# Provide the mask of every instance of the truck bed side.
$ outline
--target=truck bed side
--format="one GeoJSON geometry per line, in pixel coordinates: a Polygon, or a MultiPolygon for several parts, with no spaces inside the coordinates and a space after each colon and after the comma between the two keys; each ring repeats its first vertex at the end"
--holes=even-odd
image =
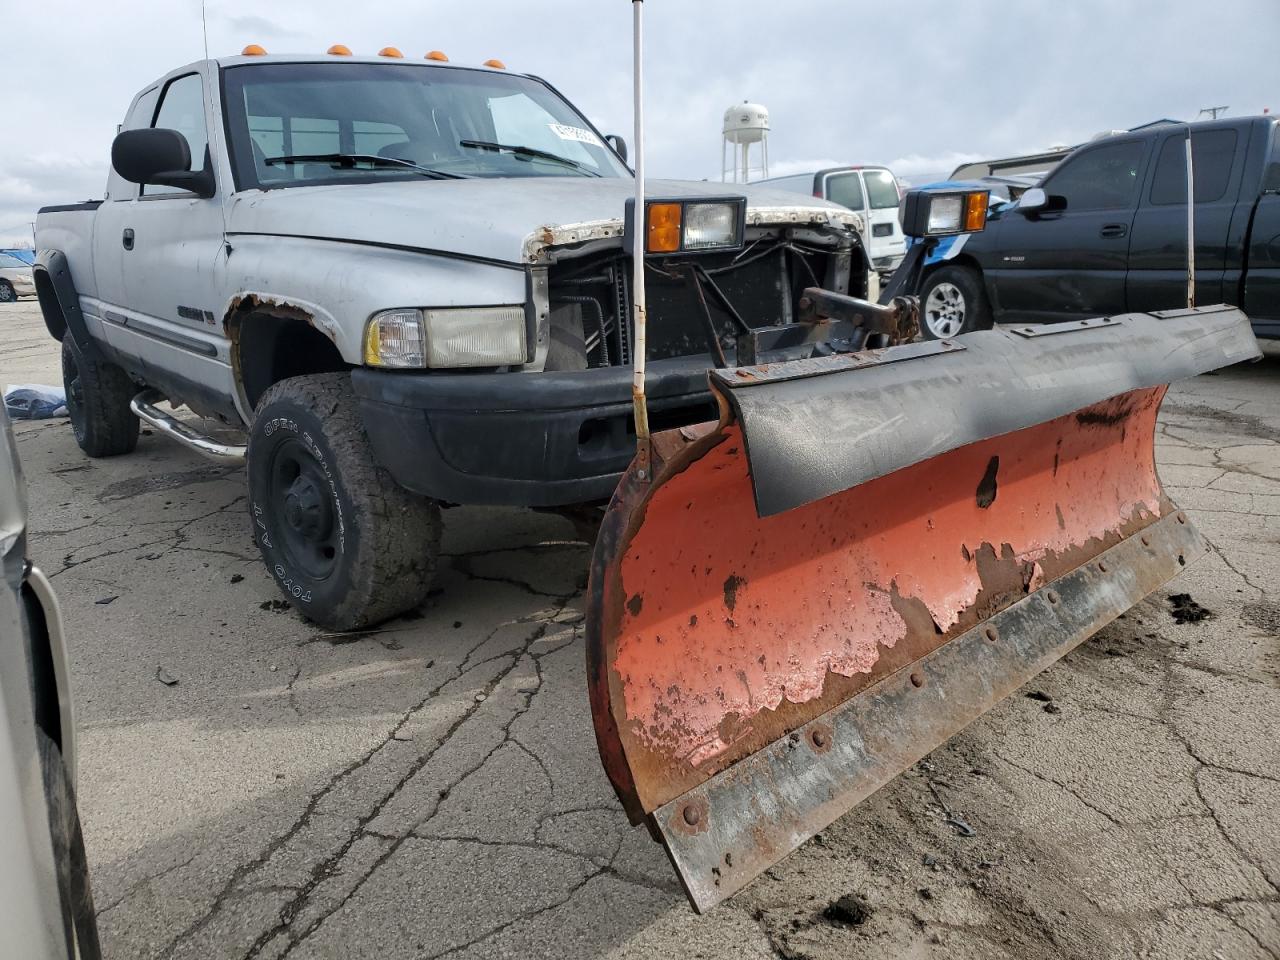
{"type": "Polygon", "coordinates": [[[82,296],[96,297],[97,286],[92,259],[92,243],[95,214],[102,201],[96,200],[70,205],[44,207],[39,210],[36,223],[36,241],[38,250],[57,250],[65,255],[70,266],[77,292],[82,296]]]}

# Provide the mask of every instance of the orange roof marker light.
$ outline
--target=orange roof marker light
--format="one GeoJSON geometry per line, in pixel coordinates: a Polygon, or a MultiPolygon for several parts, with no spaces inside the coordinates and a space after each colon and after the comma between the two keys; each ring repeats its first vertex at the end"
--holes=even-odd
{"type": "Polygon", "coordinates": [[[351,56],[352,52],[348,47],[342,44],[334,44],[325,52],[330,55],[347,56],[351,56]]]}
{"type": "Polygon", "coordinates": [[[504,62],[496,58],[492,59],[486,60],[483,65],[494,69],[505,70],[506,66],[504,62]]]}
{"type": "Polygon", "coordinates": [[[387,46],[378,51],[378,55],[383,57],[398,58],[403,58],[403,53],[397,48],[393,46],[387,46]]]}
{"type": "Polygon", "coordinates": [[[250,44],[245,46],[241,52],[241,56],[263,56],[267,55],[267,51],[261,46],[257,44],[250,44]]]}
{"type": "Polygon", "coordinates": [[[442,62],[449,62],[448,56],[442,52],[437,50],[434,50],[427,53],[424,59],[442,62]]]}

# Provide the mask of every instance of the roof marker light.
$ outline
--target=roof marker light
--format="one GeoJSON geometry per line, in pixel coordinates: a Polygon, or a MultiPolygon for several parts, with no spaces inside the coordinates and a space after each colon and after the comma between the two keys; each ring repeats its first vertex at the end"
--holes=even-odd
{"type": "Polygon", "coordinates": [[[378,56],[394,58],[403,58],[403,53],[397,48],[393,46],[388,46],[381,49],[378,53],[378,56]]]}
{"type": "Polygon", "coordinates": [[[429,52],[425,55],[425,59],[434,61],[445,62],[449,62],[448,56],[439,50],[434,50],[429,52]]]}
{"type": "Polygon", "coordinates": [[[267,54],[267,51],[261,46],[255,43],[244,47],[241,53],[242,56],[263,56],[267,54]]]}
{"type": "Polygon", "coordinates": [[[348,47],[342,44],[333,44],[326,52],[327,54],[341,56],[351,56],[352,52],[348,47]]]}
{"type": "Polygon", "coordinates": [[[483,65],[494,69],[505,70],[506,66],[504,62],[496,58],[484,61],[483,65]]]}

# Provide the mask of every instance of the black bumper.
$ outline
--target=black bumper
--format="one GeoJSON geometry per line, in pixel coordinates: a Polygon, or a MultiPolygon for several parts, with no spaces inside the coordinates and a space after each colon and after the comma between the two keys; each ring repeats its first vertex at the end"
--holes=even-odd
{"type": "MultiPolygon", "coordinates": [[[[608,499],[635,451],[629,366],[560,373],[463,373],[389,372],[358,368],[351,374],[365,425],[378,460],[405,489],[446,502],[479,505],[560,506],[608,499]]],[[[654,431],[717,418],[708,386],[706,360],[664,360],[650,364],[646,382],[651,426],[654,431]]]]}

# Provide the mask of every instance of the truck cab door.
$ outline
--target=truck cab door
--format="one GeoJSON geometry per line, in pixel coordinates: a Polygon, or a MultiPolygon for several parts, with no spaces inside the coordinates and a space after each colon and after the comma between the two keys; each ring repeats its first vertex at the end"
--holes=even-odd
{"type": "MultiPolygon", "coordinates": [[[[125,296],[124,324],[115,334],[123,352],[139,359],[142,374],[152,384],[185,397],[202,394],[224,401],[234,394],[228,347],[221,324],[225,298],[226,261],[222,205],[222,183],[217,195],[208,199],[171,186],[142,185],[135,200],[126,205],[106,242],[115,242],[121,250],[125,296]]],[[[195,71],[172,77],[164,83],[150,127],[178,130],[188,140],[194,170],[210,163],[206,77],[195,71]]]]}
{"type": "MultiPolygon", "coordinates": [[[[1143,311],[1184,307],[1186,303],[1187,240],[1185,139],[1186,129],[1176,129],[1159,142],[1151,178],[1135,217],[1127,281],[1127,309],[1143,311]]],[[[1248,214],[1235,217],[1246,145],[1235,128],[1196,129],[1192,136],[1193,166],[1195,194],[1196,302],[1214,304],[1231,298],[1224,286],[1228,248],[1232,233],[1239,233],[1234,242],[1243,246],[1248,214]]]]}
{"type": "Polygon", "coordinates": [[[1055,321],[1123,312],[1130,234],[1149,150],[1148,142],[1137,138],[1104,142],[1082,149],[1063,162],[1041,185],[1056,209],[1024,214],[1014,206],[998,220],[992,251],[985,266],[997,321],[1055,321]]]}

